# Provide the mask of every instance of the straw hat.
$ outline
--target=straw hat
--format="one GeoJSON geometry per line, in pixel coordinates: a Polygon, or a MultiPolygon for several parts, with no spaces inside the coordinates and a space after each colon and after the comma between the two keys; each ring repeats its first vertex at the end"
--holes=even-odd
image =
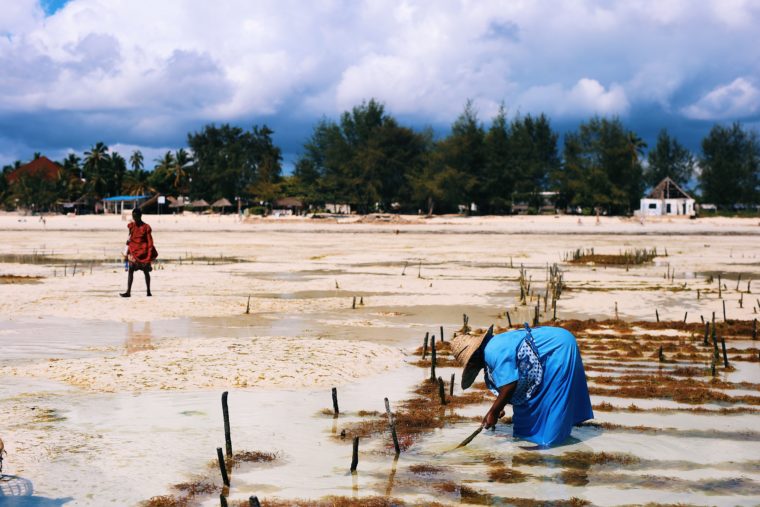
{"type": "Polygon", "coordinates": [[[451,346],[454,357],[464,368],[462,374],[462,379],[461,386],[463,390],[468,388],[473,384],[484,364],[481,356],[477,356],[476,353],[480,348],[483,343],[488,341],[493,335],[493,325],[481,336],[475,336],[467,334],[459,335],[451,339],[451,346]]]}

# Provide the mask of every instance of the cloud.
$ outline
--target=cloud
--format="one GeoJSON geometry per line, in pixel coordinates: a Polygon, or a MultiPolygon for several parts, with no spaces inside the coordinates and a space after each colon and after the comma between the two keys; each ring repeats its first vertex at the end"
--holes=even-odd
{"type": "MultiPolygon", "coordinates": [[[[486,122],[502,100],[511,112],[548,113],[556,123],[571,127],[592,114],[615,115],[638,122],[646,115],[669,123],[746,118],[757,113],[760,49],[755,39],[760,20],[760,2],[754,0],[664,1],[555,0],[467,2],[456,0],[331,0],[308,2],[297,0],[228,0],[216,3],[179,0],[44,0],[13,0],[0,10],[0,142],[5,139],[3,157],[27,157],[34,151],[86,147],[97,141],[145,146],[182,146],[187,133],[209,122],[232,122],[247,127],[264,121],[277,127],[275,138],[287,153],[298,153],[304,138],[300,134],[323,115],[333,117],[371,97],[384,103],[388,111],[420,126],[430,124],[443,132],[471,98],[486,122]]],[[[699,131],[679,124],[692,137],[699,131]]]]}
{"type": "Polygon", "coordinates": [[[760,112],[760,90],[747,79],[739,77],[727,85],[718,86],[694,103],[683,109],[684,114],[689,118],[701,120],[718,120],[751,118],[760,112]]]}
{"type": "Polygon", "coordinates": [[[522,94],[517,102],[518,109],[531,111],[542,110],[551,115],[583,118],[592,115],[622,115],[628,112],[630,105],[623,87],[615,83],[606,88],[595,79],[581,78],[572,88],[567,89],[557,84],[546,86],[532,87],[522,94]]]}

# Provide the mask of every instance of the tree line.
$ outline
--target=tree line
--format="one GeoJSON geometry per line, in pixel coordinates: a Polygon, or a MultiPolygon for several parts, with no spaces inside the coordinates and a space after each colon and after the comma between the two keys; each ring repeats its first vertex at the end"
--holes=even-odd
{"type": "Polygon", "coordinates": [[[272,140],[273,131],[265,125],[246,130],[229,124],[209,125],[187,135],[187,148],[165,152],[148,171],[142,152],[134,151],[127,160],[100,141],[80,156],[72,153],[59,163],[61,168],[55,179],[32,174],[20,176],[11,184],[9,176],[22,162],[4,167],[0,185],[0,201],[6,208],[21,207],[51,208],[55,203],[87,198],[95,200],[114,195],[182,195],[211,202],[222,197],[271,204],[279,197],[296,197],[318,208],[326,203],[348,203],[360,212],[391,211],[446,213],[465,209],[492,214],[511,213],[516,205],[536,211],[548,203],[560,209],[600,209],[610,214],[628,214],[637,209],[644,191],[667,176],[686,189],[698,191],[700,200],[723,206],[760,203],[760,143],[757,132],[738,124],[714,125],[702,142],[700,153],[693,154],[663,128],[651,150],[635,132],[625,127],[619,118],[592,117],[564,135],[561,147],[558,134],[546,115],[518,115],[510,119],[502,106],[486,126],[469,101],[444,138],[436,139],[431,128],[417,130],[401,124],[375,99],[353,107],[335,120],[324,118],[315,124],[291,175],[282,175],[282,151],[272,140]]]}

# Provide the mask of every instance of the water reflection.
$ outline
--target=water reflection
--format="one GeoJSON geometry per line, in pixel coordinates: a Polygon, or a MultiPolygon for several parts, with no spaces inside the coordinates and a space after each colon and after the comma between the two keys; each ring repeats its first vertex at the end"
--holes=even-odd
{"type": "Polygon", "coordinates": [[[147,350],[152,350],[156,347],[152,344],[153,336],[150,322],[143,323],[141,328],[138,328],[139,324],[130,322],[127,327],[127,338],[125,342],[125,348],[128,355],[137,352],[147,350]]]}

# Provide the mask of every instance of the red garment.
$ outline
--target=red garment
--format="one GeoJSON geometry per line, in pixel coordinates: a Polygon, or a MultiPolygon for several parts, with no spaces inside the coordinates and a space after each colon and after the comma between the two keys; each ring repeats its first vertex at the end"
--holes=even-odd
{"type": "Polygon", "coordinates": [[[138,225],[134,222],[128,223],[129,235],[129,239],[127,243],[130,260],[134,259],[135,262],[141,264],[148,264],[157,257],[157,253],[154,247],[151,227],[146,223],[138,225]]]}

